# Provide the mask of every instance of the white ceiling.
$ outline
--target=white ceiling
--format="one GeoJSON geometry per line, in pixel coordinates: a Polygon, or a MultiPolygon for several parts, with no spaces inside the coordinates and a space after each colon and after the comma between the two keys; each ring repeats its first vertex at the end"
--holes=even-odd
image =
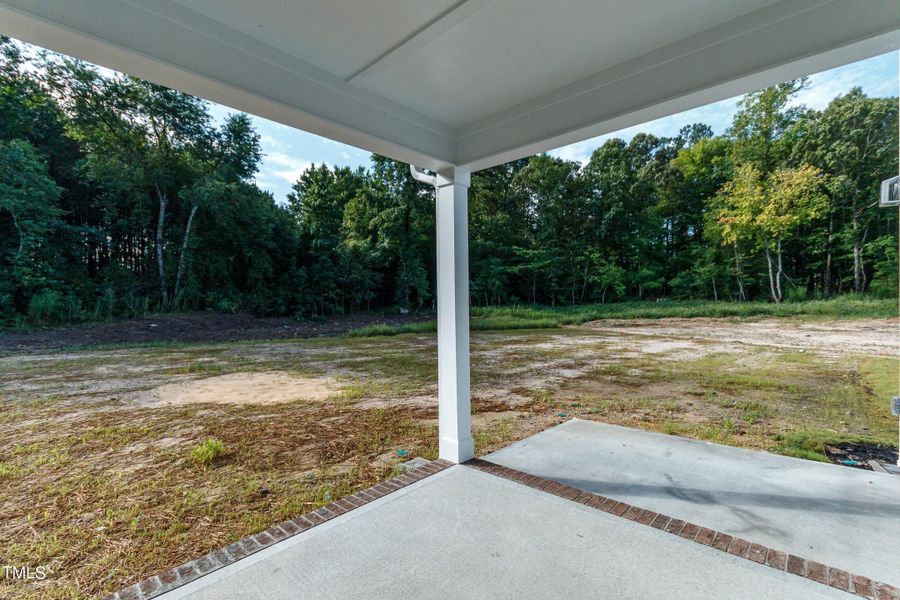
{"type": "Polygon", "coordinates": [[[352,1],[330,0],[268,0],[264,2],[240,0],[174,0],[179,4],[273,46],[282,49],[296,57],[346,79],[369,64],[372,60],[386,53],[414,32],[434,21],[456,5],[459,0],[372,0],[352,1]]]}
{"type": "Polygon", "coordinates": [[[395,158],[433,168],[454,164],[481,168],[805,74],[894,49],[900,45],[900,0],[463,0],[97,0],[0,0],[0,32],[395,158]]]}
{"type": "Polygon", "coordinates": [[[740,2],[725,2],[721,0],[689,0],[661,2],[657,0],[630,0],[549,2],[545,0],[496,0],[487,3],[464,20],[436,34],[414,50],[372,68],[353,79],[352,83],[414,108],[453,127],[460,127],[616,65],[772,3],[774,0],[744,0],[740,2]],[[525,18],[510,19],[510,15],[529,15],[525,18]]]}

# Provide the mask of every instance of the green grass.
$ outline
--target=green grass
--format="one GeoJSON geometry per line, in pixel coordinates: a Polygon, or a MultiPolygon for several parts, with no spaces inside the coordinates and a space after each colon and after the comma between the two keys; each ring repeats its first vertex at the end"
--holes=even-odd
{"type": "MultiPolygon", "coordinates": [[[[897,316],[897,300],[856,297],[847,295],[828,300],[816,300],[776,304],[765,302],[650,301],[556,307],[534,306],[472,307],[471,312],[470,329],[474,330],[546,329],[603,319],[720,318],[804,317],[809,318],[888,318],[897,316]]],[[[392,336],[407,333],[428,333],[436,331],[436,321],[428,321],[411,324],[398,325],[376,324],[352,330],[347,334],[352,337],[392,336]]]]}
{"type": "Polygon", "coordinates": [[[374,324],[350,330],[347,334],[348,337],[364,337],[391,336],[408,333],[428,333],[436,331],[436,321],[429,321],[407,324],[396,325],[380,324],[374,324]]]}
{"type": "Polygon", "coordinates": [[[776,304],[764,302],[650,301],[555,307],[493,307],[472,309],[473,324],[480,319],[503,319],[509,321],[546,323],[550,320],[558,325],[575,324],[598,319],[675,318],[719,318],[792,317],[875,318],[896,317],[898,311],[896,299],[883,299],[867,298],[847,295],[827,300],[816,300],[776,304]]]}
{"type": "Polygon", "coordinates": [[[194,461],[202,466],[207,467],[211,465],[216,459],[222,456],[226,453],[226,448],[223,442],[214,438],[209,438],[191,449],[191,455],[194,461]]]}
{"type": "Polygon", "coordinates": [[[882,441],[873,437],[842,434],[826,429],[809,428],[793,432],[778,434],[774,437],[779,444],[771,450],[776,453],[788,456],[823,462],[831,462],[825,452],[825,447],[831,445],[837,445],[844,442],[853,442],[877,445],[882,445],[882,441]]]}

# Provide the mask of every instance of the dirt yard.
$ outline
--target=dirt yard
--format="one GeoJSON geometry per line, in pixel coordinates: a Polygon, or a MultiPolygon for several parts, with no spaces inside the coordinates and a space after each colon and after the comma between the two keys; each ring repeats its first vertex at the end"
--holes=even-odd
{"type": "MultiPolygon", "coordinates": [[[[18,583],[0,581],[0,598],[93,598],[391,476],[397,464],[413,456],[436,457],[436,349],[433,335],[253,341],[219,341],[177,346],[44,352],[39,349],[69,346],[74,339],[108,340],[107,334],[81,332],[78,338],[18,339],[3,346],[20,350],[0,358],[0,531],[4,564],[49,566],[52,574],[42,582],[18,583]],[[226,451],[207,465],[198,461],[191,451],[211,437],[222,442],[226,451]]],[[[473,333],[473,426],[479,455],[575,416],[825,461],[844,445],[897,446],[897,420],[889,415],[887,399],[897,391],[900,348],[897,320],[848,321],[664,319],[648,321],[602,321],[565,329],[473,333]]]]}

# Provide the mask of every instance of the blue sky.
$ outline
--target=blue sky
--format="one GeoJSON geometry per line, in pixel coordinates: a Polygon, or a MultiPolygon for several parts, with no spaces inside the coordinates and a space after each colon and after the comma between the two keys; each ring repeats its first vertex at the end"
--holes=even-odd
{"type": "MultiPolygon", "coordinates": [[[[309,165],[325,163],[330,165],[349,166],[369,165],[369,152],[257,117],[252,117],[260,135],[264,159],[256,179],[259,186],[272,192],[278,202],[283,202],[293,183],[309,165]]],[[[796,102],[817,109],[823,109],[835,96],[845,93],[853,87],[860,86],[866,94],[875,97],[897,96],[898,92],[898,57],[896,51],[810,76],[808,87],[799,93],[796,102]]],[[[646,132],[661,136],[672,136],[685,124],[700,122],[710,125],[717,134],[721,133],[730,125],[740,97],[735,97],[554,150],[550,154],[571,160],[586,161],[594,150],[609,138],[620,137],[629,141],[637,132],[646,132]]],[[[218,119],[224,118],[231,110],[219,105],[211,105],[211,113],[218,119]]]]}

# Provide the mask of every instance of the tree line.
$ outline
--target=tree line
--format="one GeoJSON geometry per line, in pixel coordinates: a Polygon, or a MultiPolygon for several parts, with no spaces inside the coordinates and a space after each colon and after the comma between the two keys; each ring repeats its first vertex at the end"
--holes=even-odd
{"type": "MultiPolygon", "coordinates": [[[[253,181],[262,159],[259,138],[246,114],[235,114],[216,124],[203,100],[135,78],[103,75],[91,65],[51,53],[39,53],[3,37],[0,48],[0,324],[65,322],[175,310],[251,311],[257,314],[311,316],[388,307],[433,308],[435,283],[434,191],[411,178],[407,165],[373,155],[370,168],[312,166],[301,175],[281,204],[253,181]]],[[[811,110],[792,101],[806,82],[797,80],[744,96],[730,128],[718,136],[705,124],[689,125],[672,138],[646,134],[604,142],[584,164],[543,154],[474,173],[469,195],[471,297],[474,304],[537,303],[550,305],[666,298],[781,301],[846,293],[892,295],[897,291],[897,213],[877,208],[879,181],[898,172],[897,98],[869,98],[858,88],[835,98],[823,111],[811,110]]]]}

